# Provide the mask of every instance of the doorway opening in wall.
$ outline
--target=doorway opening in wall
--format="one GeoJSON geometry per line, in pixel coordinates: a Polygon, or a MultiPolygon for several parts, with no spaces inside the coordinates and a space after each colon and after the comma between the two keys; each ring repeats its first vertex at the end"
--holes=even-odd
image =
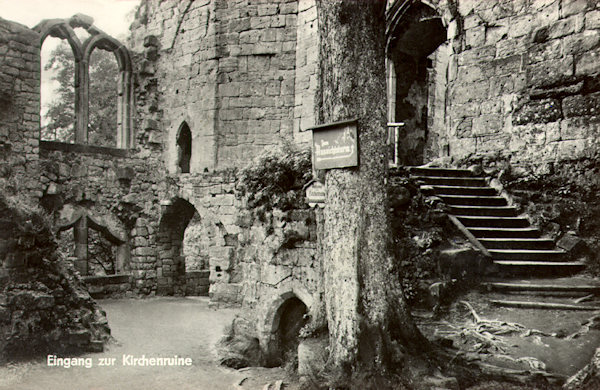
{"type": "Polygon", "coordinates": [[[165,207],[161,218],[157,240],[158,245],[157,274],[157,293],[163,295],[208,295],[209,283],[209,260],[208,255],[209,251],[210,233],[196,209],[192,204],[182,198],[176,198],[165,207]]]}
{"type": "Polygon", "coordinates": [[[307,313],[307,307],[298,297],[291,297],[284,302],[280,307],[277,312],[275,320],[277,322],[276,329],[276,339],[277,351],[276,355],[280,361],[275,361],[276,365],[292,365],[297,370],[298,356],[299,335],[301,329],[308,322],[307,313]]]}
{"type": "Polygon", "coordinates": [[[448,60],[447,32],[440,17],[433,8],[419,2],[414,2],[407,11],[388,19],[387,54],[388,89],[388,112],[390,155],[390,162],[395,165],[421,165],[430,159],[439,155],[444,142],[445,127],[444,122],[446,71],[448,60]]]}
{"type": "Polygon", "coordinates": [[[190,129],[187,123],[183,122],[179,129],[177,137],[177,163],[180,173],[190,173],[190,165],[192,150],[192,138],[190,129]]]}

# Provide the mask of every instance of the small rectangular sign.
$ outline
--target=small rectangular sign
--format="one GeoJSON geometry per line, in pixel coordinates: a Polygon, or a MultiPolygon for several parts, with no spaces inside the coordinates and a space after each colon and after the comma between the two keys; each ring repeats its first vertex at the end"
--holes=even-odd
{"type": "Polygon", "coordinates": [[[315,169],[328,169],[358,166],[358,144],[356,119],[349,121],[339,122],[313,127],[313,156],[315,169]]]}
{"type": "Polygon", "coordinates": [[[318,203],[320,205],[324,205],[326,197],[326,190],[325,185],[319,182],[313,181],[306,189],[306,201],[311,207],[315,207],[318,203]]]}

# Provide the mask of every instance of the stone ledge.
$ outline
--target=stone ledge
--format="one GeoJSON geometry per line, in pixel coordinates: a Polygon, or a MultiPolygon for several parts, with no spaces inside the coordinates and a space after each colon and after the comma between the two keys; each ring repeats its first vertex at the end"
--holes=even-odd
{"type": "Polygon", "coordinates": [[[210,273],[210,271],[208,270],[198,270],[194,271],[186,271],[186,277],[189,278],[208,278],[210,273]]]}
{"type": "Polygon", "coordinates": [[[95,276],[88,276],[82,278],[87,285],[100,286],[116,284],[131,283],[131,275],[127,274],[119,274],[117,275],[95,276]]]}
{"type": "Polygon", "coordinates": [[[48,141],[40,140],[39,146],[40,150],[55,151],[82,153],[103,154],[118,157],[129,157],[129,150],[109,147],[81,144],[74,144],[55,141],[48,141]]]}

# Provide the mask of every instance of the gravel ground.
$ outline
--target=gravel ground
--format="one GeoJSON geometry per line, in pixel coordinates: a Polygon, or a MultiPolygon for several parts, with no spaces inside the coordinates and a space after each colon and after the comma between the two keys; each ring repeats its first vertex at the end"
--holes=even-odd
{"type": "Polygon", "coordinates": [[[243,389],[262,388],[266,384],[285,377],[282,369],[252,368],[238,371],[218,365],[215,344],[222,336],[224,327],[230,324],[238,309],[226,308],[216,310],[209,307],[209,298],[154,298],[148,299],[98,300],[106,313],[116,342],[109,345],[103,353],[87,354],[82,358],[91,358],[93,366],[89,368],[81,367],[59,367],[49,366],[46,359],[35,362],[21,363],[0,367],[0,389],[21,390],[66,390],[70,389],[85,390],[187,389],[202,390],[231,389],[245,378],[243,389]],[[128,366],[123,363],[123,355],[132,355],[136,358],[145,357],[171,357],[175,356],[192,359],[192,366],[150,367],[128,366]],[[114,365],[100,366],[101,362],[114,362],[114,365]]]}

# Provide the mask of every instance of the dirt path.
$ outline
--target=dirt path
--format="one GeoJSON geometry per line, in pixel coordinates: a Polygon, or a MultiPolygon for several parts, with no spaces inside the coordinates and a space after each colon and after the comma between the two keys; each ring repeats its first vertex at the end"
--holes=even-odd
{"type": "Polygon", "coordinates": [[[117,342],[108,346],[103,353],[83,355],[84,358],[91,358],[93,367],[53,367],[48,365],[46,360],[0,367],[0,389],[13,390],[65,390],[72,389],[91,390],[184,389],[205,390],[233,389],[233,384],[245,378],[243,389],[262,388],[267,383],[283,378],[283,370],[254,368],[238,371],[218,366],[215,345],[223,333],[223,329],[234,317],[238,310],[229,308],[216,310],[209,308],[208,298],[154,298],[141,300],[130,299],[122,300],[100,300],[100,304],[107,314],[112,333],[117,342]],[[192,366],[152,367],[126,366],[123,362],[123,354],[135,357],[171,357],[175,356],[192,359],[192,366]],[[100,366],[100,359],[115,359],[113,366],[100,366]]]}

